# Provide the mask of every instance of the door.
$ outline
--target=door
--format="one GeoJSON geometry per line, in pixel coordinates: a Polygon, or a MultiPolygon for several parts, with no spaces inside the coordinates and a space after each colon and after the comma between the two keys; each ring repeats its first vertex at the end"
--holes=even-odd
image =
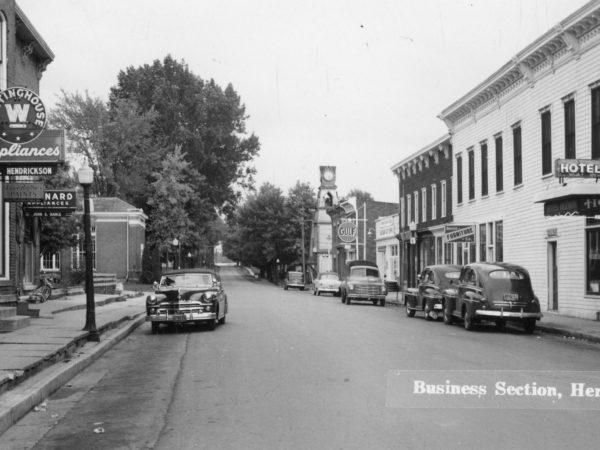
{"type": "Polygon", "coordinates": [[[550,241],[548,244],[548,265],[547,263],[548,271],[548,310],[558,310],[559,307],[558,302],[558,279],[557,256],[557,241],[550,241]]]}

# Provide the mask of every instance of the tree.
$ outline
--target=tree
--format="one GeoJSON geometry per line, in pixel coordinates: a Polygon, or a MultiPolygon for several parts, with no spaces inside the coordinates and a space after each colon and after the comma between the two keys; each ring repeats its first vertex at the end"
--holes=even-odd
{"type": "Polygon", "coordinates": [[[230,84],[224,90],[212,80],[205,81],[191,72],[185,62],[177,62],[169,55],[162,61],[156,60],[151,64],[136,68],[130,67],[119,73],[117,85],[111,88],[110,101],[115,105],[122,99],[133,100],[144,111],[156,111],[158,118],[153,124],[155,136],[160,136],[170,149],[180,144],[187,159],[202,176],[194,186],[200,197],[229,216],[240,199],[239,188],[252,187],[255,170],[250,164],[259,149],[257,136],[246,134],[245,123],[246,118],[245,107],[230,84]]]}
{"type": "Polygon", "coordinates": [[[356,197],[357,201],[356,204],[357,208],[360,208],[363,204],[367,202],[374,201],[372,195],[368,192],[360,190],[361,189],[353,188],[348,194],[348,198],[352,197],[356,197]]]}

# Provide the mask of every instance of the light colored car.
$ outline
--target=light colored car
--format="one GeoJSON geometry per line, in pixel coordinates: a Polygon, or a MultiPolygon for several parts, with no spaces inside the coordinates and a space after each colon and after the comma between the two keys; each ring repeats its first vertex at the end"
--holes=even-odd
{"type": "Polygon", "coordinates": [[[225,324],[228,308],[227,296],[223,290],[218,272],[210,269],[182,269],[167,272],[161,277],[160,282],[154,282],[154,293],[147,296],[146,303],[146,321],[151,322],[151,330],[154,335],[159,332],[160,324],[176,325],[191,324],[206,324],[210,330],[214,330],[217,324],[225,324]]]}
{"type": "Polygon", "coordinates": [[[303,278],[302,272],[296,271],[288,271],[284,283],[284,290],[288,290],[290,288],[296,288],[301,290],[305,290],[304,276],[303,278]]]}
{"type": "Polygon", "coordinates": [[[313,294],[318,296],[322,293],[330,293],[336,296],[340,296],[340,287],[341,281],[338,274],[335,272],[322,272],[314,279],[314,283],[313,294]]]}

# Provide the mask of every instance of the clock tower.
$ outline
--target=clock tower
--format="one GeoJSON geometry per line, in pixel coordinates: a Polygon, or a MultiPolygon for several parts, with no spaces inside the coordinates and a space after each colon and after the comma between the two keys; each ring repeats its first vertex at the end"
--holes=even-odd
{"type": "Polygon", "coordinates": [[[317,207],[314,214],[311,241],[311,252],[314,254],[312,260],[316,262],[317,266],[317,272],[331,271],[334,270],[332,262],[333,241],[332,238],[332,225],[331,218],[327,213],[327,209],[338,206],[339,202],[336,183],[336,166],[320,166],[320,183],[317,196],[317,207]]]}

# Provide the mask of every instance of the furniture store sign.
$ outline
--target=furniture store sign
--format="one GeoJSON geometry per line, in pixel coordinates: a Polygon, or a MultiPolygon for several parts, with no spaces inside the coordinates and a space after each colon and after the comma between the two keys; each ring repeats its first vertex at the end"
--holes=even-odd
{"type": "Polygon", "coordinates": [[[475,242],[475,224],[466,224],[462,225],[456,224],[454,225],[445,225],[445,242],[475,242]]]}

